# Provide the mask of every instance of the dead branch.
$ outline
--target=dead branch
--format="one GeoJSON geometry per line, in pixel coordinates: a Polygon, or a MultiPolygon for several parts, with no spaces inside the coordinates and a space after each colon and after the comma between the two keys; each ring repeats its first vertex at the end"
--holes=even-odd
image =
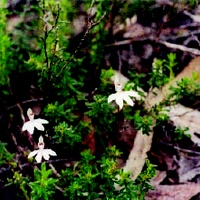
{"type": "Polygon", "coordinates": [[[164,41],[158,41],[158,43],[162,44],[169,48],[176,49],[186,52],[191,53],[195,55],[199,55],[198,56],[200,55],[200,51],[197,49],[191,48],[181,45],[171,43],[164,41]]]}

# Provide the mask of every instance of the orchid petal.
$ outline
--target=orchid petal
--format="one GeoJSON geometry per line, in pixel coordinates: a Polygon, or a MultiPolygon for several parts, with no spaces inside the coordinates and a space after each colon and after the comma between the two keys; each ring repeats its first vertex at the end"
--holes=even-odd
{"type": "Polygon", "coordinates": [[[42,136],[40,135],[38,143],[39,142],[40,143],[44,143],[44,140],[42,136]]]}
{"type": "Polygon", "coordinates": [[[118,106],[119,104],[120,111],[123,107],[123,98],[121,94],[119,93],[116,97],[116,102],[118,106]]]}
{"type": "Polygon", "coordinates": [[[31,152],[30,152],[28,156],[28,158],[30,158],[34,156],[38,153],[39,150],[35,150],[31,152]]]}
{"type": "Polygon", "coordinates": [[[49,160],[49,158],[50,158],[48,149],[44,149],[43,152],[43,156],[45,160],[49,160]]]}
{"type": "Polygon", "coordinates": [[[34,130],[34,125],[32,121],[28,121],[30,122],[27,122],[26,130],[31,134],[33,134],[34,130]]]}
{"type": "Polygon", "coordinates": [[[29,119],[30,120],[34,120],[34,114],[31,108],[30,107],[27,111],[27,115],[29,119]]]}
{"type": "Polygon", "coordinates": [[[125,91],[124,93],[128,96],[135,97],[136,99],[140,99],[142,97],[135,91],[125,91]]]}
{"type": "Polygon", "coordinates": [[[124,95],[123,99],[125,100],[128,105],[133,106],[134,105],[133,101],[128,95],[124,95]]]}
{"type": "Polygon", "coordinates": [[[33,124],[34,122],[34,128],[35,126],[38,130],[43,131],[44,131],[44,126],[40,123],[34,120],[33,124]]]}
{"type": "Polygon", "coordinates": [[[44,150],[39,150],[37,156],[35,158],[38,164],[39,163],[42,161],[43,151],[44,150]]]}
{"type": "Polygon", "coordinates": [[[56,152],[50,149],[47,149],[49,154],[49,155],[53,156],[57,156],[56,152]]]}
{"type": "Polygon", "coordinates": [[[109,95],[108,99],[108,103],[109,103],[116,99],[116,94],[112,94],[110,95],[109,95]]]}
{"type": "Polygon", "coordinates": [[[48,121],[44,119],[39,118],[34,120],[35,121],[42,124],[48,124],[49,122],[48,121]]]}
{"type": "Polygon", "coordinates": [[[22,127],[22,131],[26,131],[28,126],[29,126],[29,123],[31,122],[27,121],[29,122],[25,122],[22,127]]]}

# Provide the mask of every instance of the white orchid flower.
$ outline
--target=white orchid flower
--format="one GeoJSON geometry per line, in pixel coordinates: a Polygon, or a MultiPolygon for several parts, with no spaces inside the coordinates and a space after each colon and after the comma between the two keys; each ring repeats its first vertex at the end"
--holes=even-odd
{"type": "Polygon", "coordinates": [[[108,103],[112,102],[114,99],[116,103],[119,107],[121,111],[122,107],[123,109],[124,103],[123,101],[125,101],[128,105],[133,106],[134,106],[134,102],[133,101],[130,97],[136,97],[134,98],[138,99],[142,98],[140,96],[137,92],[133,91],[120,91],[122,92],[117,92],[114,94],[109,95],[108,99],[108,103]]]}
{"type": "Polygon", "coordinates": [[[36,150],[35,150],[31,152],[30,153],[28,156],[28,158],[30,158],[36,155],[35,160],[36,158],[37,163],[41,163],[42,159],[42,156],[45,160],[49,160],[50,156],[51,154],[51,156],[55,156],[57,155],[56,152],[52,151],[54,150],[48,149],[44,149],[44,145],[43,138],[42,136],[39,137],[38,148],[40,149],[36,150]]]}
{"type": "Polygon", "coordinates": [[[135,97],[137,99],[141,99],[141,96],[135,91],[123,91],[123,89],[124,85],[121,83],[120,78],[118,75],[116,76],[115,77],[114,83],[115,85],[115,89],[116,93],[109,95],[108,99],[108,103],[109,103],[115,100],[116,104],[119,106],[120,110],[123,108],[124,102],[125,101],[128,105],[133,106],[134,104],[133,99],[129,98],[131,97],[135,97]]]}
{"type": "Polygon", "coordinates": [[[43,131],[44,131],[44,126],[41,124],[48,124],[49,122],[47,120],[39,118],[38,119],[34,119],[34,114],[32,110],[32,109],[29,108],[27,112],[27,115],[29,119],[29,121],[25,122],[22,128],[22,132],[23,131],[27,130],[30,134],[33,134],[35,126],[38,130],[43,131]]]}

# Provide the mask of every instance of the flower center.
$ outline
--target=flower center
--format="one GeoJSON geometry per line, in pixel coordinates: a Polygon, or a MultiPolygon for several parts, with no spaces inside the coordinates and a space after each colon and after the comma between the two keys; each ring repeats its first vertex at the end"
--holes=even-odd
{"type": "Polygon", "coordinates": [[[122,90],[122,84],[120,82],[116,82],[118,83],[115,83],[115,88],[116,92],[121,92],[122,90]]]}

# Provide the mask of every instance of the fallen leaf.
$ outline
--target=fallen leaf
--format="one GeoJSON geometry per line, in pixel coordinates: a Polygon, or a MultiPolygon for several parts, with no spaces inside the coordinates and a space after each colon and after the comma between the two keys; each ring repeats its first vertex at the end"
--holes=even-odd
{"type": "Polygon", "coordinates": [[[200,184],[190,183],[186,183],[188,184],[172,185],[162,185],[156,186],[154,190],[149,191],[146,195],[145,200],[188,200],[200,192],[200,184]]]}

